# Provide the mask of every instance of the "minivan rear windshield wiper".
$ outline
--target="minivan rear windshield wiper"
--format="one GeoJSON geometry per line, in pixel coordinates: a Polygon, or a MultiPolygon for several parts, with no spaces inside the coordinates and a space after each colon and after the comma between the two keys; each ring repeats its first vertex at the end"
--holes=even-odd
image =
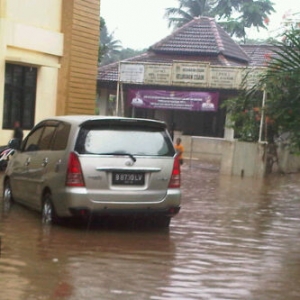
{"type": "Polygon", "coordinates": [[[111,152],[107,153],[100,153],[100,155],[108,155],[123,156],[128,156],[133,160],[131,161],[136,162],[136,159],[132,154],[124,152],[111,152]]]}

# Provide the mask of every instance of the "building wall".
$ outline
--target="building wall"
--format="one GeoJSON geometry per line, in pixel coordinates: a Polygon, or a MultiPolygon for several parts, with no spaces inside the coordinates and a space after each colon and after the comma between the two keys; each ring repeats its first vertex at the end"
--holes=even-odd
{"type": "Polygon", "coordinates": [[[99,37],[100,9],[100,0],[0,0],[0,136],[0,145],[6,144],[12,135],[12,130],[2,130],[3,118],[4,90],[5,76],[5,66],[6,62],[38,68],[35,114],[35,123],[46,117],[65,114],[94,114],[95,110],[97,65],[99,37]]]}
{"type": "Polygon", "coordinates": [[[60,32],[61,26],[61,4],[62,0],[50,0],[52,1],[44,0],[1,0],[1,16],[17,24],[28,25],[47,30],[56,32],[60,32]]]}
{"type": "Polygon", "coordinates": [[[59,62],[60,58],[63,54],[63,35],[60,31],[61,15],[61,4],[62,0],[31,0],[27,1],[17,0],[0,0],[0,96],[0,145],[6,144],[12,135],[12,130],[2,130],[4,94],[5,70],[5,63],[8,62],[23,65],[38,67],[38,73],[36,99],[36,108],[35,117],[36,121],[47,115],[54,115],[56,106],[56,94],[57,78],[60,66],[59,62]]]}
{"type": "Polygon", "coordinates": [[[65,36],[64,43],[64,55],[61,60],[61,71],[59,74],[58,99],[56,113],[57,115],[70,114],[95,114],[96,102],[97,66],[99,40],[99,29],[100,23],[99,8],[100,4],[99,0],[74,0],[72,1],[63,1],[62,6],[62,30],[65,36]]]}

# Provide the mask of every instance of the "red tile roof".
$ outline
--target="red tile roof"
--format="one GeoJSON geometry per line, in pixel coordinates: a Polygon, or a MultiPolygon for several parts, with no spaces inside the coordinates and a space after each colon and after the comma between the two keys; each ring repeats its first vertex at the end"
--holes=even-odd
{"type": "MultiPolygon", "coordinates": [[[[213,18],[203,17],[196,18],[175,31],[170,35],[150,47],[147,52],[135,57],[130,58],[124,61],[152,63],[171,63],[175,60],[194,61],[208,62],[212,65],[219,66],[264,66],[274,51],[274,46],[266,45],[239,45],[217,24],[213,18]]],[[[119,61],[108,65],[102,66],[98,68],[98,81],[105,82],[118,81],[118,71],[119,61]]]]}
{"type": "Polygon", "coordinates": [[[278,47],[270,45],[241,45],[242,48],[252,60],[249,63],[250,66],[266,66],[266,65],[271,58],[277,55],[273,51],[278,51],[278,47]]]}
{"type": "Polygon", "coordinates": [[[182,54],[187,55],[206,55],[215,56],[222,55],[227,58],[232,58],[246,64],[250,59],[240,46],[234,42],[232,38],[217,24],[213,18],[202,17],[200,18],[195,18],[191,21],[175,31],[170,35],[164,39],[149,48],[156,53],[182,54]]]}

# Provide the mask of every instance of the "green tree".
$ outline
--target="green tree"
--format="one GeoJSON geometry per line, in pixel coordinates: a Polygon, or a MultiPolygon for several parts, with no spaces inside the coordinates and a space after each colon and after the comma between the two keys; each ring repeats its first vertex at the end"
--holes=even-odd
{"type": "Polygon", "coordinates": [[[258,82],[252,89],[248,90],[244,89],[237,98],[226,100],[225,106],[232,117],[233,125],[238,137],[243,140],[257,141],[258,137],[259,125],[261,118],[263,115],[265,139],[270,143],[273,143],[274,136],[278,136],[283,133],[289,133],[290,148],[296,152],[300,151],[300,73],[300,31],[292,28],[291,30],[283,34],[283,39],[274,43],[276,47],[275,54],[270,60],[265,72],[261,76],[258,82]],[[265,91],[266,99],[265,106],[261,107],[263,90],[265,91]]]}
{"type": "Polygon", "coordinates": [[[174,26],[174,28],[180,27],[191,20],[195,17],[206,16],[218,18],[218,21],[222,26],[231,36],[235,35],[236,37],[246,39],[246,28],[255,27],[259,30],[261,28],[267,28],[268,18],[271,13],[275,11],[273,7],[274,4],[269,0],[178,0],[180,6],[176,8],[166,8],[165,16],[169,21],[169,27],[174,26]]]}
{"type": "Polygon", "coordinates": [[[267,99],[266,112],[275,123],[279,133],[286,132],[290,133],[290,145],[293,150],[299,152],[300,148],[300,74],[300,30],[292,28],[289,32],[284,33],[282,41],[276,43],[278,49],[276,52],[276,56],[270,63],[267,70],[256,89],[264,86],[267,93],[267,99]]]}
{"type": "Polygon", "coordinates": [[[275,11],[273,7],[274,3],[269,0],[218,0],[216,6],[214,7],[214,11],[217,16],[219,16],[219,20],[226,19],[220,22],[224,29],[232,35],[234,35],[239,38],[243,38],[245,41],[246,35],[246,28],[256,27],[257,30],[262,29],[260,28],[266,29],[269,22],[269,17],[271,13],[275,11]],[[238,17],[232,18],[233,15],[237,15],[238,17]]]}
{"type": "Polygon", "coordinates": [[[114,39],[114,33],[109,33],[105,21],[101,16],[100,18],[100,40],[99,51],[98,60],[101,64],[101,65],[109,63],[114,61],[114,57],[120,52],[121,48],[121,44],[119,40],[114,39]]]}
{"type": "Polygon", "coordinates": [[[100,43],[99,50],[98,61],[100,65],[104,65],[115,62],[120,61],[132,57],[136,56],[146,51],[146,49],[142,50],[134,50],[130,48],[123,48],[120,41],[114,39],[114,33],[109,33],[104,19],[101,16],[100,21],[100,43]]]}
{"type": "Polygon", "coordinates": [[[129,48],[122,48],[118,56],[117,61],[123,60],[131,57],[134,57],[143,53],[147,51],[147,49],[137,50],[136,50],[129,48]]]}
{"type": "Polygon", "coordinates": [[[178,0],[180,6],[174,7],[166,8],[165,13],[165,18],[167,18],[169,22],[169,27],[179,28],[180,27],[191,20],[196,17],[205,16],[209,16],[213,17],[214,16],[212,11],[215,0],[178,0]]]}

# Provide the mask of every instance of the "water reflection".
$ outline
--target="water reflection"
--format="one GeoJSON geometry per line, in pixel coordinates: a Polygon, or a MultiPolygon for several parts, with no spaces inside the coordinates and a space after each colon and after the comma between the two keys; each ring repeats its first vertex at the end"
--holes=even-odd
{"type": "Polygon", "coordinates": [[[0,291],[5,291],[5,299],[117,299],[121,297],[125,299],[278,299],[300,299],[300,222],[299,175],[274,176],[267,179],[256,179],[220,176],[218,172],[204,169],[197,166],[183,166],[183,195],[182,211],[172,222],[169,231],[152,230],[127,226],[105,226],[95,223],[88,227],[75,224],[67,224],[50,228],[41,226],[39,215],[20,206],[14,206],[9,215],[0,215],[0,234],[2,238],[2,251],[0,261],[0,291]]]}

